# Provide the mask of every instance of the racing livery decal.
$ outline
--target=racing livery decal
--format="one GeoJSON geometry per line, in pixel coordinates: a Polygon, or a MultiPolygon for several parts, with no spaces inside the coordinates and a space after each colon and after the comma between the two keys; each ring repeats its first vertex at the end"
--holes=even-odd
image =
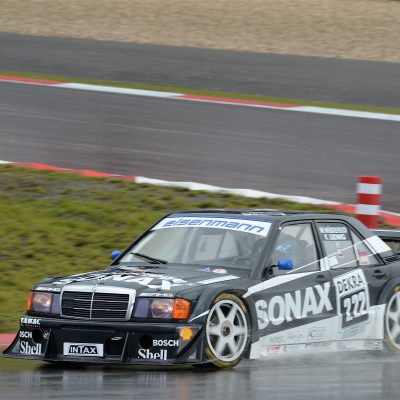
{"type": "Polygon", "coordinates": [[[166,361],[167,359],[167,350],[163,349],[158,351],[151,351],[148,349],[139,349],[138,354],[139,358],[145,359],[156,360],[162,360],[166,361]]]}
{"type": "Polygon", "coordinates": [[[266,221],[238,218],[209,217],[205,218],[196,216],[197,217],[173,218],[169,217],[164,219],[151,229],[153,230],[184,227],[203,227],[219,229],[223,228],[224,229],[249,233],[266,237],[270,228],[271,224],[270,222],[266,221]]]}
{"type": "Polygon", "coordinates": [[[285,322],[290,322],[294,320],[299,320],[308,316],[321,314],[325,311],[331,311],[333,308],[329,298],[330,283],[328,281],[323,285],[316,285],[312,287],[308,287],[303,290],[297,290],[293,293],[286,293],[282,296],[278,295],[271,298],[268,302],[264,300],[258,300],[255,304],[257,312],[259,329],[265,329],[270,323],[273,325],[280,325],[285,322]]]}
{"type": "Polygon", "coordinates": [[[101,357],[104,355],[103,344],[80,343],[73,343],[65,342],[63,348],[63,354],[66,356],[74,356],[95,357],[101,357]]]}
{"type": "Polygon", "coordinates": [[[28,339],[32,339],[32,331],[22,331],[22,329],[19,333],[19,337],[21,338],[28,339]]]}
{"type": "Polygon", "coordinates": [[[153,289],[159,289],[168,290],[169,287],[173,286],[188,285],[188,281],[170,276],[157,274],[132,272],[121,274],[99,272],[97,273],[92,273],[85,276],[75,276],[58,280],[52,283],[55,284],[60,284],[64,285],[72,283],[94,280],[96,284],[102,284],[108,281],[134,283],[153,289]]]}
{"type": "Polygon", "coordinates": [[[361,269],[356,269],[338,276],[333,279],[336,290],[338,315],[341,315],[341,328],[345,328],[359,323],[368,321],[369,317],[369,294],[368,285],[364,273],[361,269]]]}
{"type": "Polygon", "coordinates": [[[23,317],[19,319],[22,326],[37,327],[41,326],[40,325],[40,321],[42,321],[38,318],[23,317]]]}
{"type": "Polygon", "coordinates": [[[158,339],[160,340],[154,339],[153,342],[153,347],[175,347],[179,346],[179,340],[169,339],[158,339]]]}
{"type": "MultiPolygon", "coordinates": [[[[53,282],[51,284],[64,285],[75,283],[89,281],[93,280],[95,285],[111,282],[117,282],[132,283],[144,286],[150,289],[169,290],[174,287],[185,286],[206,285],[218,282],[231,280],[240,278],[239,276],[231,275],[223,276],[204,280],[200,280],[196,282],[189,282],[185,280],[171,276],[140,272],[132,272],[120,274],[99,272],[95,273],[90,273],[85,276],[80,276],[60,279],[53,282]]],[[[158,294],[157,297],[168,297],[168,294],[158,294]]]]}
{"type": "Polygon", "coordinates": [[[20,352],[21,354],[32,355],[40,355],[42,352],[42,346],[39,342],[38,344],[33,344],[33,345],[26,341],[21,341],[20,344],[20,352]]]}
{"type": "Polygon", "coordinates": [[[334,227],[326,226],[322,226],[319,226],[319,231],[321,232],[323,240],[328,241],[346,241],[350,240],[348,231],[347,227],[343,226],[334,227]]]}

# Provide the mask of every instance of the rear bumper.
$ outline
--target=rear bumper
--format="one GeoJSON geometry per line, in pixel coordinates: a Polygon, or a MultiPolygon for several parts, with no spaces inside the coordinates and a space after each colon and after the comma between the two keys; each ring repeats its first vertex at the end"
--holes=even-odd
{"type": "Polygon", "coordinates": [[[91,320],[77,320],[57,318],[43,318],[23,317],[21,321],[21,327],[14,341],[2,354],[6,357],[52,361],[64,361],[91,363],[136,364],[153,364],[160,365],[167,364],[198,363],[205,362],[202,358],[203,353],[203,334],[202,325],[196,324],[154,323],[114,322],[99,322],[91,320]],[[192,332],[192,337],[188,339],[189,335],[182,339],[180,333],[183,328],[190,328],[184,332],[192,332]]]}

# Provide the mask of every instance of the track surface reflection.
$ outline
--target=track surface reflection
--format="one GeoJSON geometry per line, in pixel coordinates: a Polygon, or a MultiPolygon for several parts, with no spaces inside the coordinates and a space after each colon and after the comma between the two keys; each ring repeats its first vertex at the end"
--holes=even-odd
{"type": "Polygon", "coordinates": [[[265,361],[245,361],[234,369],[218,371],[206,371],[188,367],[151,368],[114,366],[110,367],[64,368],[57,368],[42,363],[0,359],[0,391],[2,400],[29,398],[54,399],[109,399],[113,397],[124,399],[270,399],[391,399],[397,398],[400,390],[400,359],[392,355],[347,353],[343,354],[311,356],[283,356],[265,361]]]}

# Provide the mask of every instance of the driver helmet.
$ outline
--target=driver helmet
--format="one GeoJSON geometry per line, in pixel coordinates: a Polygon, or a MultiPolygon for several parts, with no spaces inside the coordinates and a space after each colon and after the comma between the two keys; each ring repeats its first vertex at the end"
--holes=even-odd
{"type": "Polygon", "coordinates": [[[281,234],[276,245],[275,250],[283,255],[288,258],[293,258],[293,257],[296,253],[296,241],[294,237],[290,235],[285,234],[281,234]]]}

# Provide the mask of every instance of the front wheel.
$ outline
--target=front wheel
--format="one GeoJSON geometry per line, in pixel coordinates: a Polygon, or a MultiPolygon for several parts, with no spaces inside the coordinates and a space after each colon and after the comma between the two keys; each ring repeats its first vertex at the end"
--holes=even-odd
{"type": "Polygon", "coordinates": [[[242,300],[233,294],[223,293],[214,300],[213,305],[208,315],[205,328],[205,338],[206,342],[205,351],[206,358],[210,360],[209,365],[219,368],[231,368],[239,363],[248,343],[249,335],[249,319],[246,307],[242,300]]]}
{"type": "Polygon", "coordinates": [[[385,340],[390,351],[396,353],[400,353],[400,285],[394,288],[386,306],[385,317],[385,340]]]}

